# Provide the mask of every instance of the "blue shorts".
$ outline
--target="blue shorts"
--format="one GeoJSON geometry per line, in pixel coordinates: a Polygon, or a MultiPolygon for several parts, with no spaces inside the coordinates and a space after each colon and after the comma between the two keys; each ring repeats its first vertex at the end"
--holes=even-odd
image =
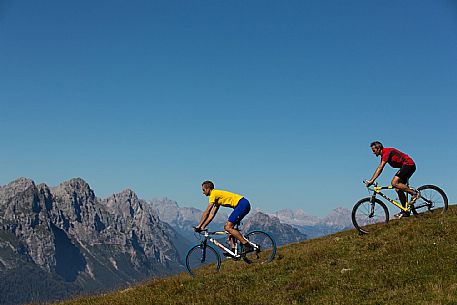
{"type": "Polygon", "coordinates": [[[249,212],[251,207],[249,201],[243,197],[239,201],[237,205],[227,220],[235,224],[240,224],[240,222],[249,212]]]}

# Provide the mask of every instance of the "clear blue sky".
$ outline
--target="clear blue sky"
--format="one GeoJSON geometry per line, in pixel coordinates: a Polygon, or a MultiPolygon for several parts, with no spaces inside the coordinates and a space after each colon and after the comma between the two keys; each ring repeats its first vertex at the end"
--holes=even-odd
{"type": "MultiPolygon", "coordinates": [[[[84,178],[101,198],[129,187],[142,198],[169,197],[184,206],[205,207],[206,201],[200,190],[201,181],[211,178],[219,188],[243,194],[256,206],[268,211],[301,208],[313,215],[324,215],[338,206],[349,208],[366,193],[361,181],[371,176],[380,161],[371,152],[369,143],[375,139],[408,153],[419,165],[412,184],[436,183],[444,188],[453,202],[457,202],[456,154],[457,76],[457,1],[446,0],[372,1],[172,1],[0,1],[0,185],[22,176],[53,186],[73,177],[84,178]]],[[[388,184],[395,171],[387,167],[379,181],[388,184]]]]}

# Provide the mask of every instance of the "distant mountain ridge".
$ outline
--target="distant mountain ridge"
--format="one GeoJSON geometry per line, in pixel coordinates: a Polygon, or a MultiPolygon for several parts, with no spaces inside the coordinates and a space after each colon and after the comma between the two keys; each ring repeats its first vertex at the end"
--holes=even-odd
{"type": "Polygon", "coordinates": [[[340,207],[333,210],[326,216],[321,218],[319,217],[306,214],[302,209],[299,209],[294,211],[289,209],[283,209],[271,214],[279,218],[282,222],[294,225],[305,226],[323,225],[334,226],[344,228],[351,225],[350,215],[351,211],[344,208],[340,207]]]}
{"type": "MultiPolygon", "coordinates": [[[[288,243],[301,240],[318,237],[326,235],[347,229],[352,228],[351,216],[351,211],[341,207],[335,209],[324,217],[318,217],[306,214],[302,209],[295,210],[283,209],[273,213],[266,213],[256,208],[246,216],[245,223],[258,212],[261,212],[269,217],[265,224],[258,222],[259,229],[269,227],[271,228],[271,223],[275,223],[279,226],[289,225],[299,231],[290,231],[284,236],[278,236],[284,243],[288,243]]],[[[192,227],[199,223],[203,211],[195,208],[184,207],[180,207],[177,202],[167,198],[158,198],[150,201],[151,205],[157,212],[160,219],[168,223],[177,230],[179,230],[188,237],[192,236],[192,227]]],[[[219,209],[218,213],[210,225],[211,228],[217,229],[221,229],[227,220],[230,210],[226,209],[219,209]]],[[[284,233],[286,229],[277,227],[275,231],[284,233]]]]}
{"type": "Polygon", "coordinates": [[[306,214],[302,209],[295,210],[295,211],[288,209],[283,209],[274,213],[268,214],[275,216],[283,223],[289,224],[296,228],[301,232],[305,234],[310,238],[313,238],[322,236],[353,228],[351,220],[351,210],[340,207],[333,210],[327,215],[324,217],[318,217],[306,214]]]}

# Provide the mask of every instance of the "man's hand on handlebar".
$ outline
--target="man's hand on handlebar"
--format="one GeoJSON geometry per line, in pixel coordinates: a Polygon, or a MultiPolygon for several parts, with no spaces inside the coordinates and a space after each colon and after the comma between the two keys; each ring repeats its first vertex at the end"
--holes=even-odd
{"type": "Polygon", "coordinates": [[[371,186],[374,182],[369,180],[365,180],[364,182],[366,186],[367,187],[371,186]]]}
{"type": "Polygon", "coordinates": [[[193,227],[193,228],[195,232],[199,233],[204,230],[199,227],[193,227]]]}

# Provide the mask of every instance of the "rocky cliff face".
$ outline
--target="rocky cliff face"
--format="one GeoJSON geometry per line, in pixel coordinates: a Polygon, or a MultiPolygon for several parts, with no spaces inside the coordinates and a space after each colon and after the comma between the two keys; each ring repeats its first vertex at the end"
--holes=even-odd
{"type": "MultiPolygon", "coordinates": [[[[54,245],[54,236],[48,233],[51,231],[51,223],[47,216],[50,209],[48,198],[49,189],[45,185],[36,186],[33,181],[23,178],[5,186],[0,188],[0,229],[4,238],[0,239],[0,247],[14,249],[20,255],[24,256],[47,271],[51,271],[51,267],[55,265],[56,261],[53,255],[55,250],[54,245]]],[[[12,268],[16,259],[13,255],[12,260],[2,259],[0,266],[0,270],[7,270],[12,268]]]]}
{"type": "Polygon", "coordinates": [[[279,245],[283,245],[294,242],[298,242],[307,239],[307,236],[299,231],[299,230],[287,224],[281,223],[277,217],[273,217],[268,215],[261,212],[255,212],[245,223],[243,227],[243,232],[247,233],[249,231],[257,229],[265,231],[271,234],[274,238],[278,246],[279,245]]]}
{"type": "Polygon", "coordinates": [[[179,207],[177,202],[174,201],[167,198],[163,198],[161,199],[154,199],[149,202],[152,208],[157,212],[159,216],[162,221],[166,222],[174,227],[182,229],[190,229],[194,226],[198,224],[200,220],[202,215],[202,211],[198,209],[194,208],[183,207],[179,207]]]}
{"type": "MultiPolygon", "coordinates": [[[[170,237],[174,232],[168,225],[160,221],[150,205],[140,199],[129,189],[103,200],[96,197],[94,192],[83,179],[73,179],[53,188],[41,184],[37,186],[32,180],[22,178],[0,188],[0,274],[1,290],[0,303],[16,303],[54,299],[81,291],[104,290],[153,276],[160,276],[181,270],[181,258],[170,237]],[[25,266],[31,270],[29,274],[37,274],[54,285],[63,285],[68,293],[52,295],[49,289],[35,287],[30,293],[36,299],[5,299],[15,295],[13,291],[21,291],[24,296],[28,294],[20,284],[8,285],[8,280],[15,281],[15,275],[24,273],[25,266]]],[[[28,279],[23,279],[25,286],[28,279]]]]}

